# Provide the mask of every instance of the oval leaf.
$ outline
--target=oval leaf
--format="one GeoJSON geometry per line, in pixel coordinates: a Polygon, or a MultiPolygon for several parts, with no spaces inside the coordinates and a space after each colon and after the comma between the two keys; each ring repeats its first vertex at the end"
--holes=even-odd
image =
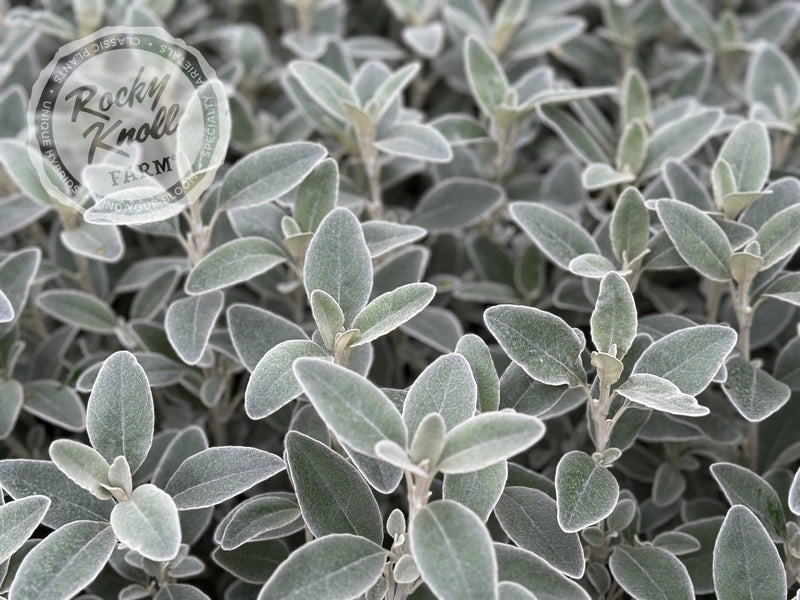
{"type": "Polygon", "coordinates": [[[46,313],[61,321],[90,332],[101,333],[113,333],[116,322],[116,316],[107,304],[91,294],[75,290],[50,290],[39,295],[37,299],[38,306],[46,313]]]}
{"type": "Polygon", "coordinates": [[[28,539],[41,522],[50,506],[51,500],[44,495],[34,495],[0,505],[0,563],[6,562],[28,539]]]}
{"type": "Polygon", "coordinates": [[[619,494],[619,486],[615,477],[606,467],[598,464],[588,455],[579,451],[573,451],[564,455],[557,465],[555,479],[557,507],[558,511],[558,523],[566,533],[577,532],[606,518],[616,506],[619,494]]]}
{"type": "Polygon", "coordinates": [[[191,365],[197,364],[201,359],[208,343],[212,329],[222,309],[225,295],[219,291],[213,291],[204,294],[190,297],[175,301],[169,306],[165,318],[165,329],[170,343],[182,360],[191,365]]]}
{"type": "Polygon", "coordinates": [[[622,545],[616,547],[609,562],[610,571],[620,586],[636,600],[694,600],[695,596],[691,580],[685,566],[674,556],[665,550],[655,547],[634,547],[622,545]]]}
{"type": "Polygon", "coordinates": [[[112,511],[110,521],[115,534],[120,541],[146,558],[158,562],[170,561],[177,556],[181,541],[181,527],[177,508],[172,498],[163,491],[150,484],[145,484],[134,489],[128,500],[118,503],[112,511]]]}
{"type": "Polygon", "coordinates": [[[224,288],[250,279],[269,270],[285,261],[286,257],[280,247],[268,239],[256,237],[246,237],[229,241],[216,248],[199,262],[189,274],[185,286],[186,293],[196,295],[224,288]]]}

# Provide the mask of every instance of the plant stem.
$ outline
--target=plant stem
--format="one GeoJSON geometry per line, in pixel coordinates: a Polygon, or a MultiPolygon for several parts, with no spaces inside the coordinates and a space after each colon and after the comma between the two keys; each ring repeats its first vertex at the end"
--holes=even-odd
{"type": "Polygon", "coordinates": [[[709,285],[706,300],[706,308],[707,322],[711,324],[716,323],[718,319],[719,307],[724,285],[720,282],[714,281],[709,281],[709,285]]]}

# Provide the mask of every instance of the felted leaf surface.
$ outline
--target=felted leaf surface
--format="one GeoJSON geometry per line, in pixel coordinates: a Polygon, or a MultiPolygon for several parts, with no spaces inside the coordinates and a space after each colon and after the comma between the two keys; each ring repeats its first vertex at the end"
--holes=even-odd
{"type": "Polygon", "coordinates": [[[579,451],[572,451],[562,456],[556,468],[555,480],[558,522],[564,532],[571,533],[576,532],[596,523],[608,516],[616,506],[619,494],[619,486],[615,477],[606,467],[599,465],[588,455],[579,451]]]}

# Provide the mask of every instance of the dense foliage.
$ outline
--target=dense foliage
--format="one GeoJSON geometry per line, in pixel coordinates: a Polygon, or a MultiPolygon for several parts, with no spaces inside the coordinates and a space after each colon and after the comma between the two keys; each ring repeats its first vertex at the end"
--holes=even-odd
{"type": "Polygon", "coordinates": [[[800,46],[800,2],[759,0],[141,0],[41,0],[24,7],[0,1],[0,597],[10,600],[112,599],[339,600],[561,600],[800,599],[800,326],[800,276],[794,256],[800,244],[800,46]],[[34,81],[61,45],[108,25],[159,26],[197,48],[214,67],[230,103],[231,135],[224,163],[201,200],[169,219],[124,225],[103,223],[56,200],[41,186],[28,155],[27,106],[34,81]]]}

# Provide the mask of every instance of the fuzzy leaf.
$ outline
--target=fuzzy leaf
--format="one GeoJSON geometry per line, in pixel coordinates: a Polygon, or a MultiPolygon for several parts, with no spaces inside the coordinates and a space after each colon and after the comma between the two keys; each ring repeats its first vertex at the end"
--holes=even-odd
{"type": "Polygon", "coordinates": [[[446,474],[443,479],[442,498],[455,501],[465,506],[477,514],[483,522],[487,521],[503,491],[507,479],[508,471],[507,461],[501,461],[479,470],[466,473],[446,474]]]}
{"type": "Polygon", "coordinates": [[[436,293],[436,287],[428,283],[410,283],[383,294],[374,299],[357,314],[352,323],[352,328],[360,330],[360,334],[352,346],[359,346],[370,342],[392,331],[422,311],[431,301],[436,293]]]}
{"type": "Polygon", "coordinates": [[[572,259],[583,254],[601,254],[596,242],[584,229],[573,220],[554,210],[542,204],[526,203],[513,203],[510,209],[512,217],[539,248],[550,260],[563,269],[567,270],[572,259]]]}
{"type": "Polygon", "coordinates": [[[350,600],[366,592],[377,580],[384,568],[387,552],[376,544],[364,538],[347,534],[334,534],[308,542],[292,553],[275,571],[259,593],[258,600],[306,600],[312,598],[323,600],[350,600]]]}
{"type": "Polygon", "coordinates": [[[562,456],[556,468],[555,480],[558,522],[564,532],[570,533],[577,532],[600,521],[611,514],[617,503],[619,492],[619,486],[616,479],[607,468],[598,464],[588,455],[579,451],[572,451],[562,456]]]}
{"type": "Polygon", "coordinates": [[[112,511],[110,522],[116,536],[123,543],[146,558],[159,562],[172,560],[177,556],[181,541],[181,527],[177,508],[172,498],[163,491],[151,484],[145,484],[134,489],[128,500],[118,503],[112,511]]]}
{"type": "Polygon", "coordinates": [[[728,377],[723,385],[723,390],[738,412],[750,422],[757,422],[762,421],[781,408],[790,399],[791,389],[784,383],[779,381],[762,369],[755,366],[741,357],[737,356],[727,361],[726,365],[728,373],[728,377]]]}
{"type": "Polygon", "coordinates": [[[224,301],[224,295],[221,291],[215,290],[204,294],[181,299],[172,302],[167,311],[164,324],[169,341],[176,352],[184,362],[190,365],[197,364],[201,359],[210,338],[212,329],[222,309],[224,301]]]}
{"type": "Polygon", "coordinates": [[[201,451],[184,460],[169,480],[164,489],[174,500],[179,510],[187,510],[214,506],[243,492],[260,482],[265,480],[285,469],[285,462],[275,455],[255,448],[234,446],[218,446],[201,451]]]}
{"type": "Polygon", "coordinates": [[[453,155],[447,140],[433,127],[416,123],[400,123],[390,129],[378,140],[374,142],[374,147],[386,154],[435,163],[449,162],[453,155]]]}
{"type": "Polygon", "coordinates": [[[295,142],[270,146],[248,154],[227,171],[220,190],[220,206],[227,210],[258,205],[278,198],[298,185],[324,158],[327,152],[322,145],[305,142],[295,142]]]}
{"type": "Polygon", "coordinates": [[[330,68],[320,64],[304,61],[294,61],[289,64],[289,70],[306,92],[317,104],[323,110],[342,122],[348,122],[348,116],[345,107],[345,103],[358,106],[359,102],[350,86],[330,68]]]}
{"type": "Polygon", "coordinates": [[[468,81],[474,98],[484,113],[489,117],[493,117],[497,108],[504,100],[509,89],[508,81],[502,67],[492,52],[477,38],[469,37],[466,41],[464,47],[464,62],[468,81]]]}
{"type": "Polygon", "coordinates": [[[581,586],[569,579],[542,559],[530,552],[510,545],[495,543],[494,546],[499,569],[499,580],[504,581],[511,581],[519,584],[534,594],[538,600],[590,600],[590,596],[581,586]]]}
{"type": "Polygon", "coordinates": [[[66,600],[72,597],[95,579],[106,564],[116,544],[116,538],[110,526],[106,523],[90,521],[74,521],[53,532],[28,553],[22,561],[10,589],[10,598],[17,600],[66,600]]]}
{"type": "Polygon", "coordinates": [[[113,495],[105,488],[110,485],[108,477],[109,469],[109,464],[98,451],[91,447],[75,441],[66,439],[57,439],[51,443],[49,450],[50,457],[59,469],[76,484],[92,493],[96,497],[102,500],[110,499],[113,495]]]}
{"type": "Polygon", "coordinates": [[[399,247],[425,237],[427,233],[423,228],[411,225],[405,225],[384,221],[372,220],[362,224],[362,228],[367,246],[368,246],[371,258],[375,259],[399,247]]]}
{"type": "Polygon", "coordinates": [[[586,376],[580,359],[585,343],[562,319],[550,313],[535,308],[510,305],[500,305],[488,308],[483,315],[489,330],[512,360],[521,366],[530,377],[547,385],[556,385],[567,384],[571,387],[577,387],[586,383],[586,376]]]}
{"type": "Polygon", "coordinates": [[[754,241],[758,243],[761,249],[761,256],[764,261],[762,271],[777,263],[784,258],[794,253],[800,245],[800,204],[793,204],[770,217],[759,229],[754,241]]]}
{"type": "Polygon", "coordinates": [[[728,511],[714,546],[713,561],[714,589],[719,600],[737,600],[741,598],[757,598],[761,600],[784,600],[787,595],[786,578],[782,561],[775,546],[763,526],[747,507],[736,505],[728,511]]]}
{"type": "Polygon", "coordinates": [[[634,186],[625,189],[619,197],[610,221],[610,235],[613,251],[616,258],[623,263],[632,261],[646,249],[649,236],[649,216],[644,199],[639,191],[634,186]]]}
{"type": "Polygon", "coordinates": [[[588,165],[584,170],[581,178],[583,186],[588,190],[598,190],[622,184],[630,183],[636,180],[636,176],[630,173],[622,172],[615,169],[609,165],[595,162],[588,165]]]}
{"type": "Polygon", "coordinates": [[[357,451],[375,458],[375,444],[382,440],[391,440],[402,447],[406,446],[407,431],[400,414],[388,398],[367,379],[343,367],[318,359],[301,357],[294,362],[293,370],[304,391],[322,418],[340,439],[357,451]]]}
{"type": "Polygon", "coordinates": [[[616,547],[609,561],[609,566],[612,574],[621,587],[636,600],[694,600],[695,596],[691,580],[685,566],[674,556],[665,550],[655,547],[635,547],[621,545],[616,547]]]}
{"type": "Polygon", "coordinates": [[[124,456],[134,474],[144,461],[152,443],[155,419],[152,393],[145,372],[133,355],[126,351],[120,351],[111,355],[102,365],[93,386],[88,402],[86,428],[92,446],[110,463],[118,456],[124,456]]]}
{"type": "Polygon", "coordinates": [[[376,543],[381,543],[383,538],[383,526],[379,507],[369,487],[355,467],[339,454],[321,443],[303,434],[292,431],[285,438],[286,457],[294,488],[306,525],[316,538],[336,533],[345,533],[359,535],[376,543]]]}
{"type": "Polygon", "coordinates": [[[577,533],[565,533],[561,528],[557,519],[557,508],[555,500],[543,492],[530,488],[513,486],[505,489],[495,508],[495,514],[503,529],[516,544],[544,559],[553,567],[573,578],[578,579],[584,575],[585,559],[581,542],[577,533]]]}
{"type": "Polygon", "coordinates": [[[345,325],[349,326],[355,316],[366,305],[372,286],[372,265],[369,253],[360,224],[352,212],[345,208],[336,208],[322,220],[308,248],[304,270],[304,278],[306,290],[309,295],[315,290],[323,290],[336,300],[345,315],[345,325]]]}
{"type": "Polygon", "coordinates": [[[717,48],[717,37],[714,23],[710,15],[700,3],[695,0],[662,0],[663,7],[684,33],[704,50],[714,52],[717,48]]]}
{"type": "Polygon", "coordinates": [[[445,445],[438,466],[439,470],[445,473],[463,473],[477,470],[513,456],[526,449],[543,437],[545,429],[543,424],[538,418],[506,411],[492,413],[482,413],[459,424],[448,432],[445,439],[445,445]]]}
{"type": "Polygon", "coordinates": [[[25,543],[39,525],[49,508],[51,503],[50,499],[42,495],[33,495],[0,505],[0,563],[5,562],[25,543]]]}
{"type": "Polygon", "coordinates": [[[410,523],[409,537],[414,553],[414,557],[423,580],[439,599],[446,600],[491,600],[497,598],[497,564],[491,539],[485,525],[472,511],[453,501],[441,500],[427,505],[417,513],[410,523]]]}
{"type": "Polygon", "coordinates": [[[505,193],[501,187],[479,180],[460,177],[455,177],[443,181],[432,188],[420,199],[415,211],[409,219],[407,223],[433,231],[460,229],[476,223],[487,217],[505,200],[505,193]]]}
{"type": "Polygon", "coordinates": [[[657,212],[675,248],[687,264],[710,279],[723,282],[731,279],[728,263],[732,250],[729,240],[719,225],[709,216],[693,206],[682,201],[665,199],[657,202],[657,212]]]}
{"type": "Polygon", "coordinates": [[[280,343],[266,353],[256,366],[251,375],[245,391],[245,411],[250,419],[260,419],[270,415],[301,394],[303,390],[294,375],[292,365],[295,359],[302,357],[328,358],[326,352],[317,344],[309,340],[288,340],[280,343]]]}
{"type": "Polygon", "coordinates": [[[489,347],[481,338],[473,334],[467,334],[459,340],[455,350],[467,359],[478,388],[477,408],[482,412],[494,411],[499,409],[500,394],[499,380],[489,347]]]}
{"type": "Polygon", "coordinates": [[[90,332],[101,333],[112,333],[116,324],[116,316],[107,304],[92,294],[76,290],[48,290],[37,297],[37,305],[46,313],[61,321],[90,332]]]}
{"type": "Polygon", "coordinates": [[[402,415],[410,436],[413,437],[423,419],[431,413],[437,413],[442,416],[447,429],[451,429],[466,420],[474,414],[477,403],[477,385],[473,377],[469,364],[465,358],[459,354],[447,354],[441,356],[425,368],[411,386],[404,401],[402,415]]]}
{"type": "Polygon", "coordinates": [[[634,366],[633,373],[648,373],[671,381],[685,394],[695,396],[705,389],[723,365],[726,357],[736,344],[737,337],[735,331],[729,327],[717,325],[700,325],[677,330],[657,340],[644,351],[634,366]]]}
{"type": "Polygon", "coordinates": [[[649,141],[641,177],[649,177],[657,174],[666,160],[673,159],[681,160],[694,154],[716,129],[723,117],[722,111],[718,109],[712,109],[698,112],[692,115],[671,122],[655,131],[649,141]]]}
{"type": "Polygon", "coordinates": [[[762,123],[755,121],[746,121],[737,127],[728,137],[720,150],[718,158],[726,161],[730,166],[734,175],[735,187],[736,192],[760,191],[768,178],[772,162],[769,136],[766,127],[762,123]]]}
{"type": "Polygon", "coordinates": [[[637,328],[637,314],[633,296],[625,279],[616,272],[609,272],[601,281],[596,305],[591,317],[591,334],[595,347],[599,352],[612,353],[612,348],[616,348],[615,356],[620,359],[624,357],[633,342],[637,328]]]}
{"type": "Polygon", "coordinates": [[[671,414],[689,416],[703,416],[709,414],[709,408],[701,406],[693,396],[683,393],[673,382],[655,375],[642,373],[631,375],[629,379],[615,390],[618,394],[638,404],[671,414]]]}
{"type": "Polygon", "coordinates": [[[298,325],[279,315],[247,304],[233,304],[227,310],[227,321],[231,339],[236,352],[241,359],[246,368],[252,372],[266,352],[281,342],[292,339],[308,339],[307,335],[298,325]]]}
{"type": "Polygon", "coordinates": [[[748,508],[759,520],[773,540],[778,541],[783,540],[786,534],[786,520],[779,496],[772,486],[762,478],[746,468],[730,463],[717,463],[711,466],[711,474],[717,482],[731,505],[741,504],[748,508]]]}
{"type": "Polygon", "coordinates": [[[229,241],[216,248],[199,262],[192,270],[187,278],[185,288],[187,293],[197,295],[220,289],[246,281],[269,270],[286,261],[285,253],[275,243],[265,238],[247,237],[229,241]]]}
{"type": "Polygon", "coordinates": [[[294,206],[294,217],[302,232],[315,232],[324,217],[335,208],[338,200],[339,178],[338,166],[335,160],[331,158],[327,158],[318,164],[302,182],[298,188],[294,206]]]}

